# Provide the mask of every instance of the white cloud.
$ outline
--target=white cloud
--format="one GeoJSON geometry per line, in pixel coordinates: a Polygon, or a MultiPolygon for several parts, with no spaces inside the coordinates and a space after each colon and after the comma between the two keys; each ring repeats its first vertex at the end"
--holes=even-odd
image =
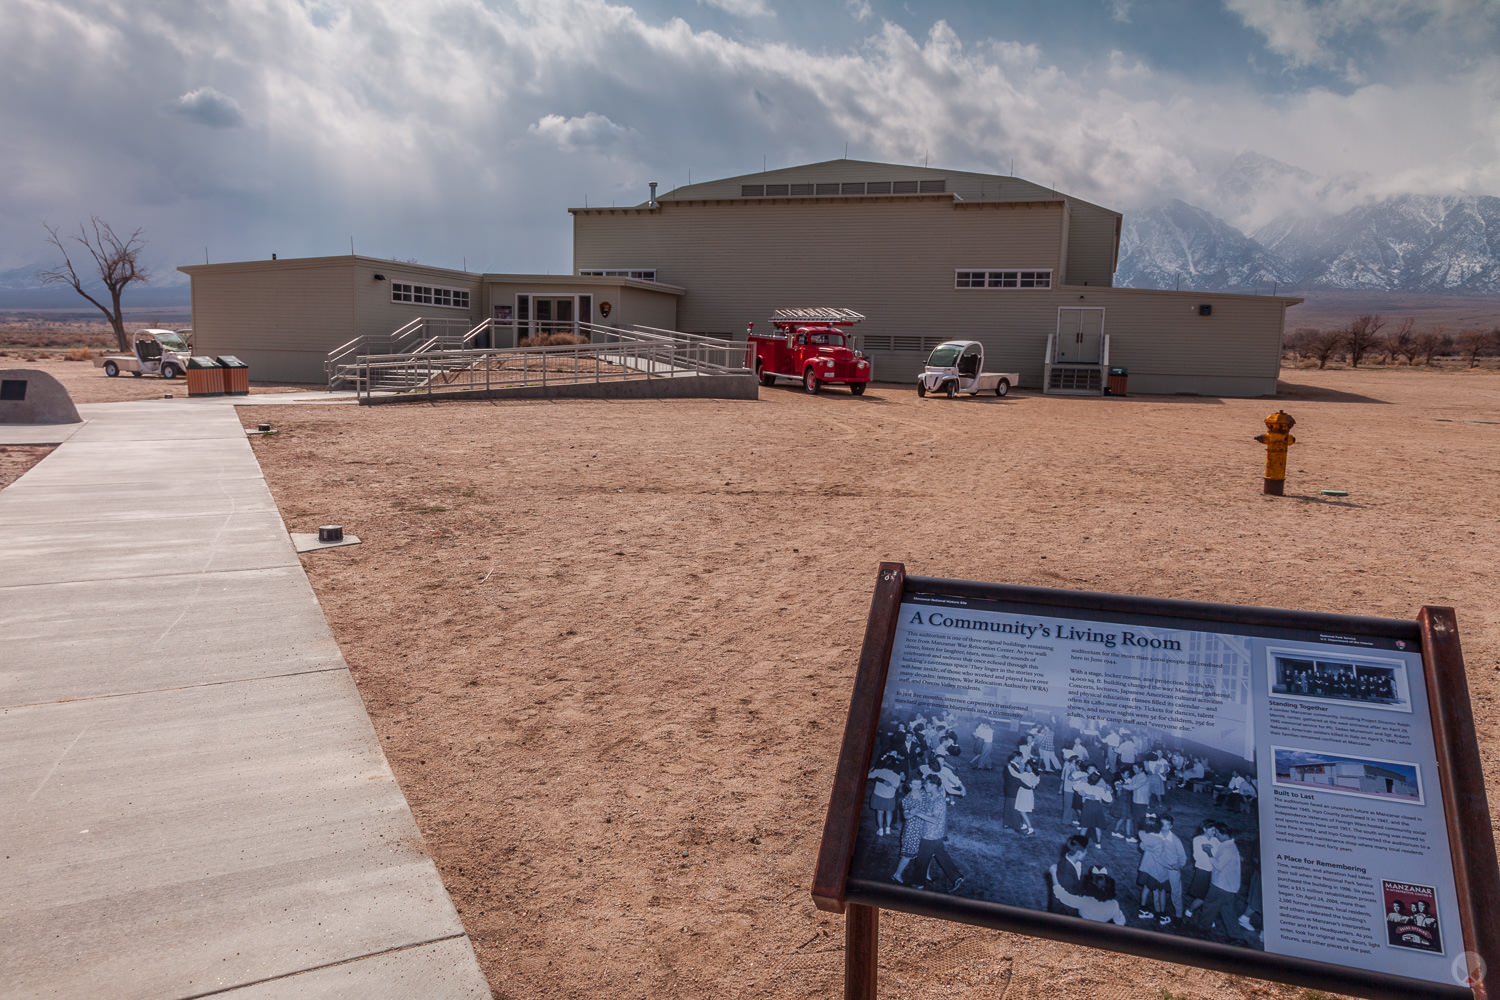
{"type": "Polygon", "coordinates": [[[1226,0],[1226,8],[1241,18],[1247,26],[1264,35],[1268,47],[1297,67],[1325,64],[1332,56],[1322,46],[1324,37],[1332,27],[1333,18],[1320,16],[1318,11],[1297,0],[1226,0]]]}
{"type": "Polygon", "coordinates": [[[199,124],[217,128],[233,128],[245,125],[244,112],[234,99],[210,87],[200,87],[179,97],[172,107],[174,112],[199,124]]]}
{"type": "Polygon", "coordinates": [[[1106,0],[1106,4],[1110,10],[1111,17],[1115,21],[1121,23],[1129,23],[1131,19],[1131,11],[1134,0],[1106,0]]]}
{"type": "Polygon", "coordinates": [[[1342,50],[1342,44],[1367,35],[1374,45],[1363,57],[1371,62],[1393,57],[1399,62],[1415,52],[1428,61],[1446,55],[1453,63],[1464,62],[1466,50],[1493,53],[1495,33],[1500,29],[1500,5],[1491,0],[1224,0],[1225,8],[1266,39],[1266,46],[1293,67],[1341,68],[1347,78],[1359,80],[1370,72],[1371,66],[1362,66],[1342,50]]]}
{"type": "Polygon", "coordinates": [[[869,0],[845,0],[845,6],[857,22],[865,22],[873,16],[873,11],[869,0]]]}
{"type": "Polygon", "coordinates": [[[549,114],[527,127],[530,132],[553,143],[557,148],[565,152],[596,151],[606,149],[629,135],[630,130],[617,125],[607,117],[593,112],[589,112],[581,117],[566,117],[555,114],[549,114]]]}
{"type": "Polygon", "coordinates": [[[719,9],[735,16],[746,18],[762,18],[773,17],[774,13],[763,0],[696,0],[702,5],[719,9]]]}
{"type": "MultiPolygon", "coordinates": [[[[565,270],[570,264],[569,205],[637,204],[653,178],[670,187],[699,180],[842,156],[913,163],[1020,175],[1120,210],[1172,194],[1214,210],[1215,178],[1236,154],[1248,148],[1341,182],[1349,198],[1391,191],[1500,193],[1500,57],[1473,49],[1390,80],[1373,64],[1347,93],[1316,89],[1271,96],[1186,78],[1135,56],[1107,52],[1062,66],[1037,46],[962,37],[943,21],[916,35],[888,21],[858,26],[843,45],[816,38],[797,44],[700,31],[683,18],[652,21],[616,0],[365,0],[355,9],[335,0],[228,0],[208,8],[194,0],[156,0],[145,14],[109,0],[14,0],[0,5],[0,75],[13,99],[1,107],[0,269],[31,264],[41,251],[37,218],[66,224],[96,212],[119,228],[145,227],[160,274],[209,252],[212,259],[347,252],[351,234],[358,251],[498,270],[565,270]],[[197,122],[240,126],[188,130],[165,106],[197,122]]],[[[1268,0],[1233,0],[1295,59],[1341,52],[1324,4],[1283,4],[1305,14],[1318,47],[1302,47],[1268,0]]],[[[1422,25],[1460,21],[1470,0],[1444,0],[1422,25]]],[[[871,17],[867,0],[851,0],[850,14],[871,17]]]]}

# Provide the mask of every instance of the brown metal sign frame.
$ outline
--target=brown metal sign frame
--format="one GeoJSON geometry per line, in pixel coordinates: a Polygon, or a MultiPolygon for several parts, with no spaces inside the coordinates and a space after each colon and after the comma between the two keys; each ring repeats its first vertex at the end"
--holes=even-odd
{"type": "Polygon", "coordinates": [[[1500,876],[1454,609],[1424,606],[1415,620],[1383,619],[907,576],[901,563],[880,564],[812,886],[814,903],[825,911],[846,913],[846,996],[869,1000],[877,994],[878,909],[885,908],[1291,984],[1388,1000],[1428,997],[1450,1000],[1500,1000],[1500,876]],[[902,601],[907,594],[935,594],[1081,612],[1105,612],[1242,626],[1394,638],[1420,644],[1464,949],[1479,958],[1477,981],[1463,987],[1176,937],[991,902],[935,893],[850,876],[864,805],[865,789],[902,601]]]}

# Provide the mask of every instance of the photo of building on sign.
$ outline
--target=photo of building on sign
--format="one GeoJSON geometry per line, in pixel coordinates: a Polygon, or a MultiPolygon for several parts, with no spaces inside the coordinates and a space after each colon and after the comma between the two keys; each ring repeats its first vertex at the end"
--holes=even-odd
{"type": "Polygon", "coordinates": [[[1417,805],[1424,804],[1419,768],[1416,764],[1346,756],[1279,747],[1273,748],[1276,785],[1385,799],[1405,800],[1417,805]]]}

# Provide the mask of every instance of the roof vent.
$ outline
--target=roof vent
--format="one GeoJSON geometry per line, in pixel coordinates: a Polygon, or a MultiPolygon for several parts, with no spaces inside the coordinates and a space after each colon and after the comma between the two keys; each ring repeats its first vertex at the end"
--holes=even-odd
{"type": "Polygon", "coordinates": [[[649,182],[650,195],[648,203],[648,207],[653,209],[658,207],[657,196],[657,191],[658,183],[654,181],[649,182]]]}

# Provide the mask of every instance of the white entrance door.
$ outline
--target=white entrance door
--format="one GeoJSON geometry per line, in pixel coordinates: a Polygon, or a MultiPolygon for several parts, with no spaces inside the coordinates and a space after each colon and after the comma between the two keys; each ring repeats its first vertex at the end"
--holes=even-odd
{"type": "Polygon", "coordinates": [[[1098,364],[1102,362],[1102,349],[1104,318],[1104,308],[1060,307],[1058,313],[1056,363],[1081,364],[1098,364]]]}

